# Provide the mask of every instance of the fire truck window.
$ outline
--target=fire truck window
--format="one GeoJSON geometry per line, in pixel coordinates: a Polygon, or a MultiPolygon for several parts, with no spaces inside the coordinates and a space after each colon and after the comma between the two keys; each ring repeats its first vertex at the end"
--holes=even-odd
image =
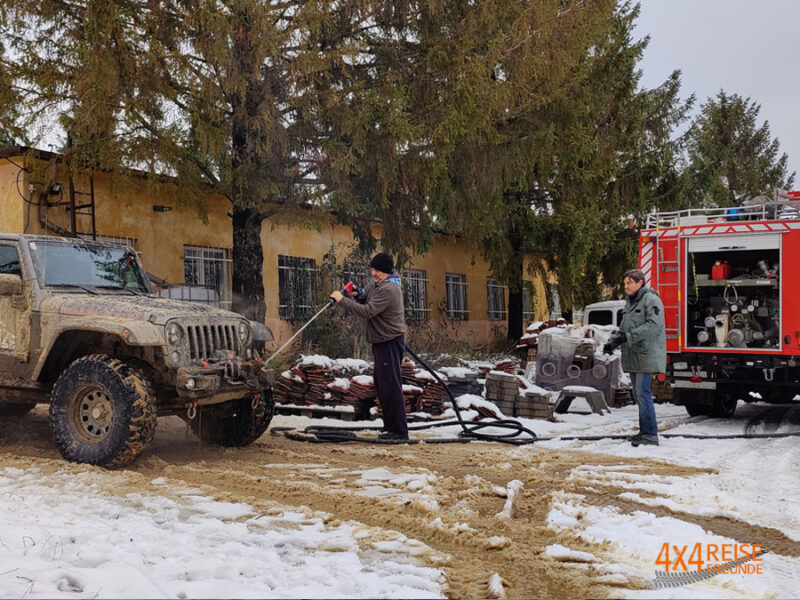
{"type": "Polygon", "coordinates": [[[612,325],[612,310],[594,310],[589,312],[587,323],[591,325],[612,325]]]}
{"type": "Polygon", "coordinates": [[[780,346],[780,251],[776,248],[747,250],[721,248],[713,251],[690,252],[687,258],[686,335],[689,345],[699,347],[740,348],[776,348],[780,346]]]}

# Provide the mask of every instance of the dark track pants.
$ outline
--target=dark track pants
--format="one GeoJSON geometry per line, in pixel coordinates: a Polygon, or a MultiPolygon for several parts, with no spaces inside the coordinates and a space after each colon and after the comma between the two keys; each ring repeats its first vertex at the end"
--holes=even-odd
{"type": "Polygon", "coordinates": [[[374,364],[374,382],[378,398],[382,408],[384,426],[389,431],[406,436],[408,432],[405,405],[402,389],[401,369],[400,367],[404,350],[404,336],[400,336],[392,340],[372,345],[374,364]]]}

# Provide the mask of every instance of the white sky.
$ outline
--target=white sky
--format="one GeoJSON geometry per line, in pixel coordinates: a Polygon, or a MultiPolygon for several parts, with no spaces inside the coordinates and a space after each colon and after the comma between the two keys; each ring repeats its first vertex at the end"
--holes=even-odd
{"type": "Polygon", "coordinates": [[[642,86],[653,87],[664,81],[675,68],[682,71],[682,97],[696,93],[697,107],[721,89],[747,97],[761,105],[760,124],[768,120],[772,136],[779,139],[781,149],[789,158],[788,170],[797,172],[794,188],[800,190],[800,120],[796,106],[800,100],[800,68],[798,62],[800,39],[797,32],[800,21],[800,0],[641,0],[641,12],[636,32],[638,38],[650,34],[651,40],[640,65],[644,72],[642,86]]]}

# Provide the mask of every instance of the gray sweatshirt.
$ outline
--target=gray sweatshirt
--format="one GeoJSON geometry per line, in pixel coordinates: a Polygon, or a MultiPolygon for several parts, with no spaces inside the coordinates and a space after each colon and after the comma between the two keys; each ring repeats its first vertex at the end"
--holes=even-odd
{"type": "Polygon", "coordinates": [[[363,297],[358,299],[363,303],[358,302],[352,298],[345,296],[339,303],[344,310],[359,317],[366,319],[366,333],[367,341],[373,344],[389,341],[405,334],[403,295],[399,276],[395,272],[383,282],[379,283],[371,282],[367,286],[363,297]]]}

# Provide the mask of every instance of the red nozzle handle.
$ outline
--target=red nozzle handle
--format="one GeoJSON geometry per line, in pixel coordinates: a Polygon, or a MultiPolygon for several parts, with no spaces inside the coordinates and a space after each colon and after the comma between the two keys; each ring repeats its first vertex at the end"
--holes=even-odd
{"type": "Polygon", "coordinates": [[[341,291],[342,294],[349,294],[354,291],[355,287],[352,281],[348,281],[341,291]]]}

